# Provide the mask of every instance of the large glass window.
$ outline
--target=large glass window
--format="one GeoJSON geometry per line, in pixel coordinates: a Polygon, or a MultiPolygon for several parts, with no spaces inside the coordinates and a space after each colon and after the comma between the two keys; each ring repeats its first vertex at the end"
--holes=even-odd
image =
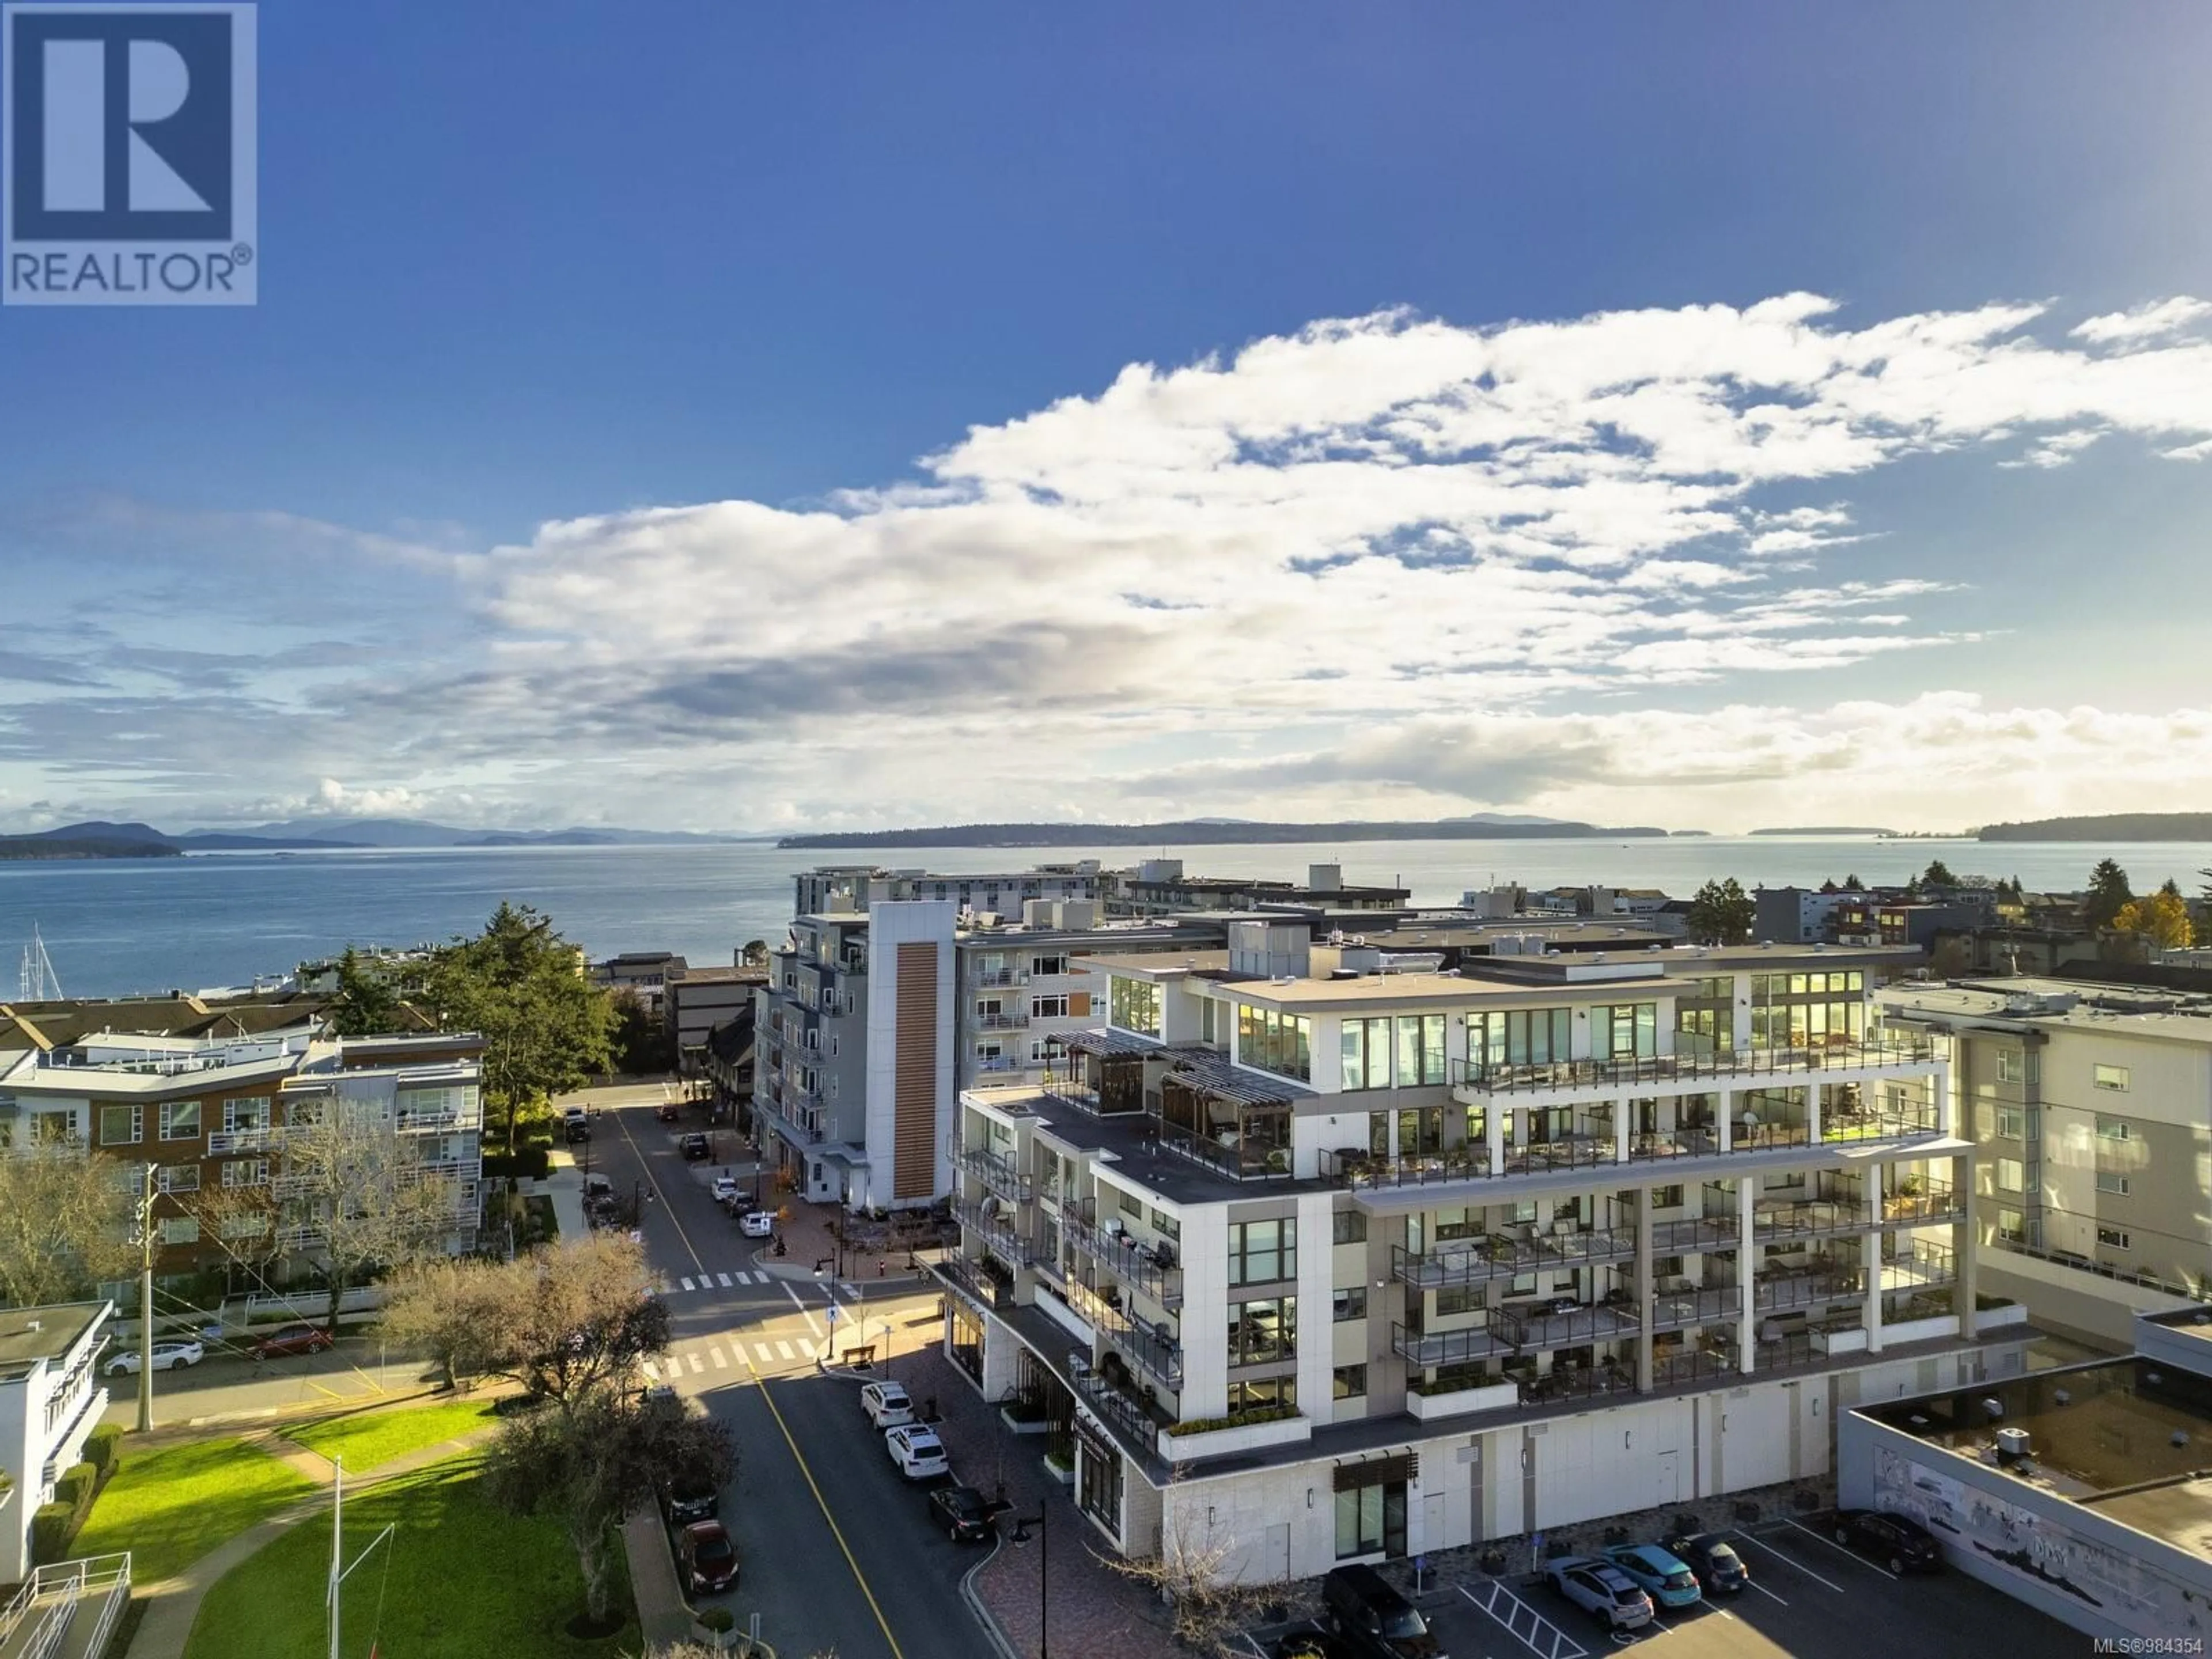
{"type": "Polygon", "coordinates": [[[1306,1017],[1283,1013],[1279,1010],[1240,1003],[1237,1007],[1237,1060],[1244,1065],[1303,1080],[1310,1079],[1310,1022],[1306,1017]]]}
{"type": "Polygon", "coordinates": [[[1407,1484],[1402,1479],[1345,1488],[1335,1492],[1335,1551],[1338,1559],[1375,1554],[1401,1554],[1406,1547],[1407,1484]]]}
{"type": "Polygon", "coordinates": [[[1151,981],[1114,975],[1109,981],[1109,1020],[1112,1025],[1144,1036],[1158,1037],[1161,1035],[1161,996],[1159,986],[1151,981]]]}
{"type": "Polygon", "coordinates": [[[1400,1087],[1444,1083],[1445,1017],[1441,1013],[1401,1016],[1397,1018],[1397,1080],[1400,1087]]]}
{"type": "Polygon", "coordinates": [[[1601,1059],[1624,1060],[1650,1058],[1656,1054],[1657,1006],[1655,1002],[1602,1006],[1595,1011],[1593,1051],[1601,1059]]]}
{"type": "Polygon", "coordinates": [[[161,1139],[165,1140],[198,1139],[202,1132],[201,1102],[194,1101],[165,1103],[161,1108],[161,1139]]]}
{"type": "Polygon", "coordinates": [[[100,1142],[104,1147],[137,1143],[143,1137],[143,1109],[137,1105],[103,1105],[100,1109],[100,1142]]]}
{"type": "Polygon", "coordinates": [[[1227,1398],[1230,1414],[1270,1410],[1295,1411],[1297,1397],[1296,1379],[1289,1376],[1271,1378],[1231,1379],[1228,1384],[1227,1398]]]}
{"type": "Polygon", "coordinates": [[[1564,1007],[1480,1012],[1469,1015],[1470,1054],[1478,1063],[1495,1066],[1545,1064],[1567,1060],[1571,1054],[1571,1011],[1564,1007]]]}
{"type": "Polygon", "coordinates": [[[1341,1028],[1341,1091],[1351,1091],[1390,1087],[1389,1045],[1390,1021],[1386,1018],[1345,1019],[1341,1028]]]}
{"type": "Polygon", "coordinates": [[[1231,1367],[1270,1364],[1296,1358],[1296,1297],[1283,1297],[1231,1304],[1229,1309],[1228,1363],[1231,1367]]]}
{"type": "Polygon", "coordinates": [[[1229,1280],[1230,1285],[1261,1284],[1293,1279],[1297,1276],[1296,1219],[1287,1219],[1232,1224],[1229,1229],[1229,1280]]]}

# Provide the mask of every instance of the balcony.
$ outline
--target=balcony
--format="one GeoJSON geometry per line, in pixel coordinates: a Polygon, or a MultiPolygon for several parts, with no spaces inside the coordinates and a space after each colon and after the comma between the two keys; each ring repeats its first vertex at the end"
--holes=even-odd
{"type": "Polygon", "coordinates": [[[1151,1456],[1156,1450],[1160,1430],[1172,1421],[1171,1417],[1111,1378],[1087,1367],[1074,1371],[1072,1378],[1077,1400],[1112,1431],[1119,1431],[1125,1445],[1136,1448],[1141,1455],[1151,1456]]]}
{"type": "Polygon", "coordinates": [[[1863,1231],[1873,1224],[1860,1181],[1824,1170],[1807,1196],[1778,1201],[1761,1201],[1753,1210],[1753,1237],[1763,1240],[1832,1237],[1863,1231]]]}
{"type": "Polygon", "coordinates": [[[1025,1012],[1003,1012],[979,1014],[975,1022],[975,1028],[982,1030],[1007,1030],[1025,1028],[1030,1023],[1030,1015],[1025,1012]]]}
{"type": "Polygon", "coordinates": [[[1181,1343],[1164,1328],[1126,1315],[1109,1305],[1096,1323],[1102,1346],[1113,1351],[1100,1359],[1101,1371],[1109,1370],[1116,1353],[1171,1394],[1180,1394],[1183,1385],[1183,1351],[1181,1343]]]}
{"type": "Polygon", "coordinates": [[[963,1229],[1016,1267],[1027,1267],[1032,1260],[1030,1246],[994,1197],[979,1200],[956,1199],[951,1207],[963,1229]]]}
{"type": "Polygon", "coordinates": [[[1673,1388],[1701,1382],[1717,1382],[1735,1378],[1740,1370],[1734,1346],[1724,1344],[1654,1355],[1653,1382],[1655,1389],[1673,1388]]]}
{"type": "Polygon", "coordinates": [[[1677,1330],[1741,1316],[1742,1295],[1740,1287],[1732,1286],[1698,1287],[1656,1293],[1652,1303],[1650,1325],[1653,1331],[1677,1330]]]}
{"type": "Polygon", "coordinates": [[[1653,1222],[1652,1243],[1655,1253],[1664,1255],[1685,1255],[1737,1249],[1740,1243],[1735,1217],[1725,1215],[1709,1215],[1653,1222]]]}
{"type": "Polygon", "coordinates": [[[1455,1089],[1482,1097],[1521,1091],[1584,1090],[1681,1092],[1680,1085],[1747,1085],[1762,1077],[1913,1066],[1932,1063],[1936,1056],[1932,1037],[1853,1042],[1609,1060],[1583,1059],[1519,1065],[1460,1060],[1450,1061],[1450,1082],[1455,1089]]]}
{"type": "Polygon", "coordinates": [[[265,1126],[258,1127],[211,1132],[208,1137],[208,1152],[210,1157],[267,1152],[280,1139],[280,1132],[265,1126]]]}
{"type": "Polygon", "coordinates": [[[1959,1222],[1966,1218],[1967,1208],[1966,1194],[1948,1182],[1919,1182],[1915,1189],[1886,1195],[1882,1201],[1881,1227],[1889,1228],[1959,1222]]]}
{"type": "Polygon", "coordinates": [[[1493,1330],[1516,1351],[1538,1351],[1632,1338],[1641,1325],[1637,1311],[1626,1299],[1598,1304],[1583,1304],[1564,1297],[1549,1302],[1500,1308],[1492,1316],[1493,1330]]]}
{"type": "Polygon", "coordinates": [[[1510,1353],[1513,1347],[1487,1329],[1478,1328],[1432,1333],[1413,1332],[1401,1322],[1392,1326],[1392,1352],[1411,1365],[1425,1370],[1492,1358],[1510,1353]]]}
{"type": "Polygon", "coordinates": [[[1521,1401],[1525,1406],[1544,1406],[1568,1401],[1597,1398],[1635,1392],[1635,1376],[1630,1368],[1615,1360],[1606,1360],[1591,1366],[1556,1366],[1547,1374],[1517,1376],[1521,1401]]]}
{"type": "Polygon", "coordinates": [[[1109,1224],[1103,1229],[1094,1224],[1085,1206],[1085,1213],[1066,1212],[1062,1218],[1062,1236],[1071,1249],[1108,1269],[1118,1279],[1170,1310],[1181,1307],[1183,1297],[1183,1274],[1163,1246],[1146,1245],[1109,1224]]]}
{"type": "Polygon", "coordinates": [[[1908,1249],[1882,1263],[1885,1290],[1905,1286],[1930,1287],[1950,1285],[1957,1280],[1955,1253],[1948,1246],[1923,1240],[1915,1240],[1908,1249]]]}
{"type": "Polygon", "coordinates": [[[1019,1170],[1012,1158],[982,1146],[967,1146],[956,1144],[951,1150],[951,1160],[963,1172],[980,1179],[988,1189],[1012,1203],[1026,1203],[1034,1196],[1031,1177],[1019,1170]]]}
{"type": "Polygon", "coordinates": [[[1491,1233],[1469,1239],[1441,1243],[1427,1253],[1412,1253],[1399,1244],[1392,1247],[1393,1276],[1400,1282],[1421,1291],[1461,1286],[1518,1276],[1536,1271],[1540,1255],[1537,1240],[1491,1233]]]}
{"type": "Polygon", "coordinates": [[[951,1291],[978,1309],[1001,1311],[1014,1305],[1013,1285],[984,1271],[979,1261],[950,1253],[929,1266],[932,1273],[951,1291]]]}
{"type": "Polygon", "coordinates": [[[979,988],[988,988],[1025,986],[1030,976],[1025,969],[1001,968],[997,969],[979,969],[971,974],[969,983],[979,988]]]}
{"type": "Polygon", "coordinates": [[[1762,1313],[1808,1307],[1840,1299],[1856,1298],[1863,1294],[1863,1278],[1859,1269],[1831,1262],[1794,1271],[1760,1274],[1754,1282],[1754,1310],[1762,1313]]]}

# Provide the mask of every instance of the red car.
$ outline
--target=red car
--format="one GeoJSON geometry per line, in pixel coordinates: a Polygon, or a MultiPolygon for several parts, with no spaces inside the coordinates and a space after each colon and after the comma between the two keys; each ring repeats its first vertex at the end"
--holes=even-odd
{"type": "Polygon", "coordinates": [[[283,1325],[254,1343],[252,1352],[257,1359],[297,1355],[310,1355],[330,1348],[334,1345],[331,1334],[326,1328],[310,1323],[300,1322],[283,1325]]]}
{"type": "Polygon", "coordinates": [[[724,1592],[736,1584],[739,1571],[737,1549],[721,1523],[710,1519],[685,1526],[678,1537],[678,1556],[690,1591],[697,1595],[724,1592]]]}

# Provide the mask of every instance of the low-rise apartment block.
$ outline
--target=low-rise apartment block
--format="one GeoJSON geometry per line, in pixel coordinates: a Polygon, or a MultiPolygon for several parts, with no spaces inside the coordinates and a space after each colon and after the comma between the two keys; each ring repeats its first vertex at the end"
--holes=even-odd
{"type": "Polygon", "coordinates": [[[1076,1063],[1048,1083],[964,1091],[952,1152],[963,1246],[945,1262],[947,1352],[988,1398],[1021,1397],[1045,1415],[1074,1470],[1079,1507],[1114,1549],[1146,1557],[1169,1540],[1229,1552],[1229,1571],[1250,1582],[1295,1577],[1827,1473],[1839,1407],[2019,1371],[2027,1333],[2022,1310],[1977,1301],[1971,1141],[1958,1133],[1946,1059],[1929,1035],[1883,1028],[1871,992],[1917,953],[1753,946],[1487,958],[1449,972],[1380,972],[1288,920],[1231,921],[1227,949],[1093,958],[1098,1026],[1070,1043],[1076,1063]]]}
{"type": "Polygon", "coordinates": [[[87,1437],[106,1408],[108,1395],[96,1369],[114,1307],[104,1300],[0,1310],[0,1583],[16,1583],[29,1578],[31,1517],[39,1506],[52,1500],[55,1480],[81,1458],[87,1437]]]}
{"type": "Polygon", "coordinates": [[[2177,1310],[2212,1295],[2212,1241],[2204,1225],[2208,1159],[2212,1159],[2212,997],[2136,987],[2024,978],[1893,984],[1879,996],[1887,1026],[1937,1035],[1949,1049],[1953,1109],[1962,1132],[1978,1142],[1976,1229],[1990,1284],[2028,1303],[2038,1322],[2118,1347],[2129,1342],[2136,1312],[2177,1310]]]}

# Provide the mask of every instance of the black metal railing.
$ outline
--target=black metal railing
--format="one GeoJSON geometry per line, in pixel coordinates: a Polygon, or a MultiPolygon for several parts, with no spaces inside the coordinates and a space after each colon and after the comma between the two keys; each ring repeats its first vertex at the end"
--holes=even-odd
{"type": "Polygon", "coordinates": [[[1736,1248],[1740,1243],[1735,1217],[1709,1215],[1653,1222],[1651,1243],[1656,1254],[1681,1255],[1736,1248]]]}
{"type": "Polygon", "coordinates": [[[1528,1406],[1543,1406],[1562,1401],[1632,1393],[1636,1386],[1633,1370],[1619,1362],[1609,1360],[1597,1365],[1554,1369],[1541,1376],[1518,1379],[1522,1404],[1528,1406]]]}
{"type": "Polygon", "coordinates": [[[1740,1316],[1741,1310],[1741,1292],[1739,1286],[1722,1286],[1655,1293],[1651,1306],[1650,1327],[1654,1331],[1680,1329],[1740,1316]]]}
{"type": "Polygon", "coordinates": [[[1012,1202],[1021,1203],[1030,1201],[1034,1189],[1030,1176],[1020,1170],[1012,1158],[984,1147],[955,1144],[951,1150],[952,1160],[957,1168],[981,1179],[989,1189],[1012,1202]]]}
{"type": "Polygon", "coordinates": [[[1425,1370],[1498,1357],[1510,1352],[1512,1347],[1488,1329],[1477,1328],[1430,1333],[1411,1331],[1403,1323],[1394,1323],[1392,1329],[1392,1352],[1410,1364],[1425,1370]]]}
{"type": "Polygon", "coordinates": [[[1837,1267],[1823,1267],[1796,1271],[1760,1274],[1754,1282],[1754,1309],[1761,1313],[1798,1308],[1863,1294],[1863,1279],[1859,1271],[1837,1267]]]}
{"type": "Polygon", "coordinates": [[[1671,1388],[1703,1381],[1716,1381],[1737,1375],[1740,1370],[1734,1346],[1725,1346],[1657,1355],[1654,1357],[1653,1380],[1655,1388],[1671,1388]]]}
{"type": "Polygon", "coordinates": [[[1890,1194],[1883,1197],[1881,1223],[1885,1227],[1901,1224],[1928,1224],[1964,1219],[1967,1208],[1966,1194],[1948,1182],[1923,1182],[1917,1190],[1890,1194]]]}
{"type": "Polygon", "coordinates": [[[1502,1308],[1492,1312],[1492,1331],[1516,1350],[1540,1350],[1624,1339],[1635,1335],[1641,1323],[1637,1310],[1625,1303],[1575,1305],[1568,1307],[1502,1308]]]}
{"type": "Polygon", "coordinates": [[[1936,1286],[1954,1283],[1957,1276],[1955,1252],[1949,1247],[1925,1240],[1915,1240],[1908,1249],[1885,1261],[1886,1276],[1893,1276],[1901,1283],[1921,1286],[1936,1286]]]}
{"type": "Polygon", "coordinates": [[[1933,1039],[1846,1042],[1636,1058],[1570,1060],[1520,1065],[1462,1060],[1449,1061],[1449,1082],[1484,1093],[1601,1086],[1664,1085],[1680,1082],[1920,1064],[1936,1059],[1933,1039]]]}
{"type": "Polygon", "coordinates": [[[931,1272],[949,1288],[978,1307],[1000,1312],[1014,1304],[1013,1287],[983,1271],[976,1262],[958,1255],[947,1255],[929,1265],[931,1272]]]}
{"type": "Polygon", "coordinates": [[[1183,1274],[1164,1246],[1147,1244],[1111,1227],[1096,1227],[1088,1216],[1069,1212],[1062,1217],[1063,1236],[1071,1248],[1104,1267],[1119,1279],[1169,1309],[1181,1306],[1183,1297],[1183,1274]]]}
{"type": "Polygon", "coordinates": [[[1031,1246],[1007,1214],[992,1200],[973,1200],[960,1199],[952,1202],[953,1213],[963,1227],[1018,1267],[1028,1266],[1032,1259],[1031,1246]]]}

